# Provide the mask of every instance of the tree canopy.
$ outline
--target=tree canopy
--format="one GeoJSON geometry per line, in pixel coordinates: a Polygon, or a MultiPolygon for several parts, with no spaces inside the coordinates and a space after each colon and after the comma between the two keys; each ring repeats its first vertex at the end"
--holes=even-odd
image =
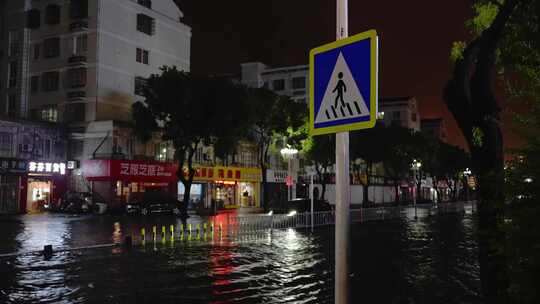
{"type": "Polygon", "coordinates": [[[172,142],[175,152],[175,159],[178,163],[178,177],[185,187],[184,197],[185,207],[189,201],[191,186],[195,172],[193,165],[193,157],[200,145],[216,145],[221,153],[225,154],[233,149],[247,125],[244,111],[245,91],[240,87],[233,84],[225,79],[199,76],[178,70],[174,67],[162,67],[162,74],[153,74],[148,78],[144,91],[145,101],[134,103],[133,112],[134,130],[139,138],[144,141],[150,139],[153,133],[159,132],[163,141],[172,142]]]}

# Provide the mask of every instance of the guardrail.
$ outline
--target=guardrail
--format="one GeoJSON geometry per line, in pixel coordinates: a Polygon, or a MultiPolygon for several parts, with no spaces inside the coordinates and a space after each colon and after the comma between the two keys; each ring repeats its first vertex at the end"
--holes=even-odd
{"type": "MultiPolygon", "coordinates": [[[[145,245],[181,241],[204,241],[227,238],[233,238],[245,235],[263,233],[278,229],[288,229],[293,228],[297,229],[335,225],[335,214],[332,210],[325,212],[313,212],[313,218],[311,213],[300,213],[292,212],[288,214],[262,214],[228,215],[218,220],[214,217],[210,217],[208,221],[194,224],[162,226],[153,226],[148,229],[142,228],[139,233],[132,233],[126,236],[123,243],[114,243],[72,248],[55,248],[54,252],[63,252],[79,250],[122,246],[129,248],[136,244],[144,246],[145,245]]],[[[350,215],[351,223],[360,223],[414,217],[414,218],[432,216],[438,214],[466,212],[472,213],[476,212],[476,202],[461,202],[457,203],[447,203],[428,205],[388,207],[350,209],[350,215]]],[[[46,245],[42,251],[31,251],[8,254],[0,254],[0,258],[29,254],[40,254],[47,258],[53,257],[53,249],[51,245],[46,245]]]]}

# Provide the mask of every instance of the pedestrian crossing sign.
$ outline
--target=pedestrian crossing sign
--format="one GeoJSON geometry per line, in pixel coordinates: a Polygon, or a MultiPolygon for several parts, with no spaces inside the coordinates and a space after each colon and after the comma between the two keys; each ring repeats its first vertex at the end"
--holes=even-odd
{"type": "Polygon", "coordinates": [[[317,135],[371,128],[375,125],[377,114],[378,88],[378,38],[375,30],[370,30],[365,32],[312,49],[310,53],[310,135],[317,135]]]}

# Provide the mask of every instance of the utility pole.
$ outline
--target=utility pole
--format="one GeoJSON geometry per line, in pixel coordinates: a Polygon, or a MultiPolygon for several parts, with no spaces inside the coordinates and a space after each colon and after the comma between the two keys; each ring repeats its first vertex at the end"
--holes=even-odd
{"type": "MultiPolygon", "coordinates": [[[[348,304],[349,292],[348,284],[349,252],[350,216],[349,218],[350,191],[349,174],[349,132],[340,132],[336,134],[336,204],[335,217],[336,217],[335,226],[335,304],[348,304]]],[[[337,0],[337,27],[336,40],[340,40],[348,37],[348,0],[337,0]]]]}

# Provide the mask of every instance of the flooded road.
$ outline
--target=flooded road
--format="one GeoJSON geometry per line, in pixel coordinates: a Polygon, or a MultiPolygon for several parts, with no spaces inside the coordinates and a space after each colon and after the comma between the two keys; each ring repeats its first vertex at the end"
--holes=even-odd
{"type": "MultiPolygon", "coordinates": [[[[121,247],[96,249],[85,249],[55,253],[49,261],[33,253],[0,258],[0,303],[333,303],[334,247],[333,227],[322,227],[314,231],[287,229],[228,238],[157,243],[126,250],[121,247]]],[[[364,223],[352,226],[351,279],[351,303],[407,303],[402,301],[409,299],[416,303],[481,303],[478,293],[479,287],[475,226],[472,215],[459,213],[420,218],[416,221],[408,219],[364,223]]],[[[175,217],[82,216],[44,215],[0,218],[0,254],[42,249],[44,245],[51,244],[56,248],[68,248],[122,241],[125,236],[151,225],[179,225],[175,217]]]]}

